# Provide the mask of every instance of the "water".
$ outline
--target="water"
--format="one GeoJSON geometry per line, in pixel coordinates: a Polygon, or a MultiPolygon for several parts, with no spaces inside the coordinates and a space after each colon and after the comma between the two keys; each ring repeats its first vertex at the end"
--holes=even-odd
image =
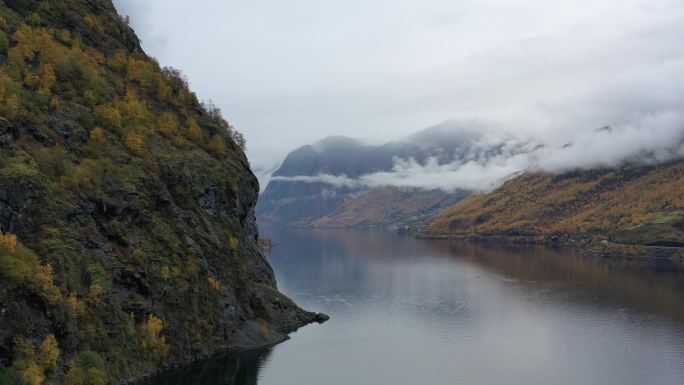
{"type": "Polygon", "coordinates": [[[167,384],[228,385],[258,384],[263,385],[434,385],[481,384],[630,385],[684,384],[684,268],[673,263],[593,259],[540,247],[488,247],[438,241],[418,240],[390,233],[337,230],[286,230],[262,229],[263,234],[277,243],[270,256],[281,289],[306,309],[328,313],[332,319],[325,324],[308,326],[293,334],[291,340],[266,351],[220,358],[156,380],[167,384]]]}

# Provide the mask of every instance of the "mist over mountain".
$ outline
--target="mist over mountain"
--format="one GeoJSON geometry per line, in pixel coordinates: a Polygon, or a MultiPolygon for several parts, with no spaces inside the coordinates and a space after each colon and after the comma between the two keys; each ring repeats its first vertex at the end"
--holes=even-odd
{"type": "Polygon", "coordinates": [[[419,132],[405,139],[378,145],[368,144],[360,140],[341,136],[325,138],[311,145],[301,147],[288,154],[280,168],[274,172],[259,201],[258,214],[263,222],[302,225],[339,226],[343,225],[403,223],[404,218],[412,223],[419,222],[416,216],[426,218],[441,208],[445,208],[464,197],[462,189],[448,189],[418,178],[413,172],[413,167],[445,167],[456,162],[464,163],[474,159],[492,157],[519,150],[500,141],[486,140],[479,130],[448,122],[419,132]],[[358,211],[381,199],[387,211],[402,211],[391,215],[367,217],[347,213],[344,207],[358,211]],[[403,207],[418,205],[404,212],[403,207]],[[323,218],[332,213],[335,219],[323,218]],[[426,194],[432,198],[425,199],[426,194]]]}

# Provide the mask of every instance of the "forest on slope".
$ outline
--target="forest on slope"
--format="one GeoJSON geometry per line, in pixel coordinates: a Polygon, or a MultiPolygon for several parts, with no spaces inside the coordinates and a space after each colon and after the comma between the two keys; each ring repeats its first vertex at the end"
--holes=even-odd
{"type": "Polygon", "coordinates": [[[658,165],[629,165],[614,169],[580,170],[558,174],[528,172],[513,179],[489,193],[472,195],[434,218],[429,225],[428,234],[461,237],[505,236],[578,238],[588,236],[620,244],[656,246],[684,246],[684,162],[679,161],[658,165]]]}
{"type": "Polygon", "coordinates": [[[162,67],[142,51],[137,37],[109,0],[0,0],[0,384],[40,385],[45,382],[73,385],[100,385],[125,382],[229,348],[252,346],[283,340],[285,333],[317,318],[315,314],[305,312],[277,291],[274,275],[259,247],[254,212],[259,187],[243,151],[244,139],[222,117],[218,108],[200,102],[178,70],[162,67]]]}

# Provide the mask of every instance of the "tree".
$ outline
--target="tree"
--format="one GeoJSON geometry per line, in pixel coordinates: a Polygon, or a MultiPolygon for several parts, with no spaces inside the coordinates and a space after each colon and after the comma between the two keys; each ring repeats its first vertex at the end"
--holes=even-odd
{"type": "Polygon", "coordinates": [[[201,129],[194,119],[189,119],[188,121],[187,132],[187,136],[192,140],[196,142],[201,142],[203,135],[203,134],[201,129]]]}
{"type": "Polygon", "coordinates": [[[141,335],[141,347],[158,358],[165,357],[169,351],[169,346],[166,342],[165,337],[161,333],[163,329],[163,321],[153,314],[150,314],[146,322],[141,327],[140,333],[141,335]]]}
{"type": "Polygon", "coordinates": [[[144,153],[145,146],[143,137],[141,135],[134,133],[129,133],[126,137],[124,143],[127,149],[132,153],[139,156],[144,153]]]}
{"type": "Polygon", "coordinates": [[[17,238],[15,234],[6,233],[0,232],[0,248],[4,248],[8,250],[9,252],[13,253],[16,251],[17,245],[17,238]]]}
{"type": "Polygon", "coordinates": [[[220,289],[220,282],[216,279],[212,277],[208,277],[207,280],[210,287],[211,288],[216,292],[218,292],[220,289]]]}
{"type": "Polygon", "coordinates": [[[100,356],[96,353],[91,351],[84,351],[79,353],[76,359],[72,360],[69,365],[69,369],[63,381],[64,385],[106,385],[109,381],[109,380],[104,369],[104,362],[100,356]]]}
{"type": "Polygon", "coordinates": [[[158,123],[158,128],[159,132],[168,137],[176,134],[178,130],[179,124],[178,120],[174,114],[169,112],[164,112],[161,116],[158,123]]]}
{"type": "Polygon", "coordinates": [[[221,158],[226,155],[225,154],[225,144],[223,139],[220,135],[216,134],[210,140],[208,146],[209,150],[217,157],[221,158]]]}
{"type": "Polygon", "coordinates": [[[38,355],[40,363],[46,374],[51,375],[56,374],[58,369],[58,363],[60,352],[57,341],[54,335],[50,334],[41,344],[39,350],[39,355],[38,355]]]}
{"type": "Polygon", "coordinates": [[[102,105],[97,107],[94,112],[95,120],[99,125],[108,129],[115,130],[120,129],[122,125],[122,120],[121,115],[119,111],[116,107],[109,105],[102,105]]]}
{"type": "Polygon", "coordinates": [[[45,376],[43,371],[37,363],[31,361],[26,368],[22,371],[20,376],[23,383],[27,385],[42,385],[43,381],[45,380],[45,376]]]}
{"type": "Polygon", "coordinates": [[[89,141],[94,144],[99,145],[103,145],[105,142],[104,130],[100,127],[96,127],[90,132],[89,137],[89,141]]]}
{"type": "Polygon", "coordinates": [[[9,42],[6,34],[1,30],[0,31],[0,55],[7,55],[9,48],[9,42]]]}

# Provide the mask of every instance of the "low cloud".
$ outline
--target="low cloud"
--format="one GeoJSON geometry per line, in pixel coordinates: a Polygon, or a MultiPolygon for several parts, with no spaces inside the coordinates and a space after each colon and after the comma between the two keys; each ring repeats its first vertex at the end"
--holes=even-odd
{"type": "MultiPolygon", "coordinates": [[[[448,143],[450,135],[464,139],[459,145],[450,149],[438,149],[442,152],[452,151],[452,160],[445,162],[443,156],[433,156],[422,162],[409,158],[395,158],[392,170],[362,175],[357,178],[340,175],[321,174],[313,176],[276,176],[272,180],[312,183],[324,183],[336,187],[358,189],[388,186],[430,189],[487,191],[497,187],[507,180],[526,171],[538,171],[556,173],[580,169],[611,168],[629,163],[644,164],[657,164],[684,158],[684,114],[667,110],[659,113],[645,114],[637,120],[614,127],[606,127],[595,129],[579,130],[564,143],[551,143],[529,137],[522,137],[494,128],[482,130],[480,135],[473,135],[473,130],[466,130],[466,135],[456,127],[451,133],[444,127],[452,126],[457,127],[463,124],[454,122],[440,126],[439,130],[429,130],[431,139],[440,136],[440,140],[448,143]]],[[[416,140],[418,136],[414,135],[408,140],[416,140]]]]}
{"type": "Polygon", "coordinates": [[[306,183],[323,183],[340,188],[344,187],[354,189],[365,187],[367,187],[363,181],[359,179],[354,179],[350,178],[345,175],[339,175],[339,176],[327,174],[319,174],[314,176],[307,176],[303,175],[297,176],[274,176],[269,180],[274,181],[301,182],[306,183]]]}

